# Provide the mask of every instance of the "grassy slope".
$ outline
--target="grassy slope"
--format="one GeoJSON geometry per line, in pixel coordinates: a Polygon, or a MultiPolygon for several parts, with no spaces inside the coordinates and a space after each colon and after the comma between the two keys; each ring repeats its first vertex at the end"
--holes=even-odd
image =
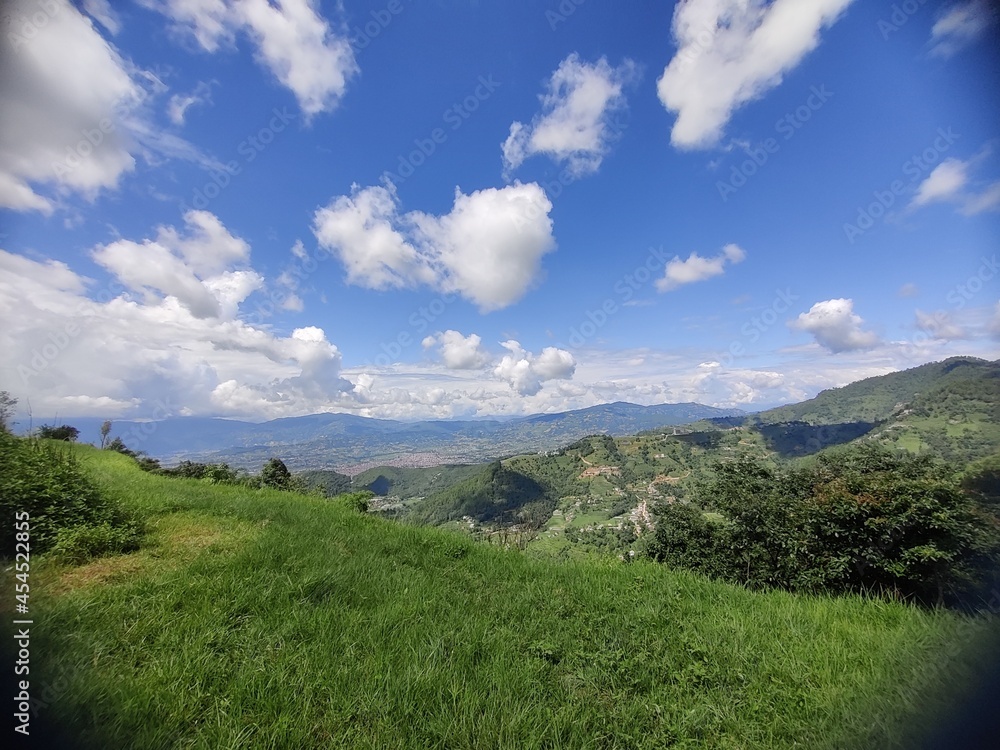
{"type": "MultiPolygon", "coordinates": [[[[106,488],[152,515],[153,545],[140,553],[69,570],[38,567],[33,574],[33,665],[42,672],[35,686],[56,685],[55,698],[35,722],[59,719],[90,747],[348,747],[352,748],[625,747],[762,748],[848,746],[845,736],[862,737],[878,722],[887,726],[868,746],[893,747],[900,706],[965,682],[974,659],[963,649],[984,628],[974,622],[886,603],[755,594],[649,564],[554,563],[475,544],[460,536],[353,514],[321,500],[274,492],[256,492],[142,474],[125,457],[80,447],[82,461],[106,488]]],[[[912,728],[932,715],[926,707],[908,720],[912,728]]]]}

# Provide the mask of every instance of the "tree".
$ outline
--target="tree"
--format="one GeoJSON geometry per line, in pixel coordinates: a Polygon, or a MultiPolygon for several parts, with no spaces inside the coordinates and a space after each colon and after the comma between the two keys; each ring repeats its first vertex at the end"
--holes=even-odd
{"type": "Polygon", "coordinates": [[[0,432],[10,432],[13,425],[13,417],[15,408],[18,400],[12,397],[8,391],[0,391],[0,432]]]}
{"type": "Polygon", "coordinates": [[[1000,550],[998,525],[960,489],[952,471],[944,464],[898,452],[870,441],[842,450],[824,452],[812,468],[801,470],[775,469],[747,457],[716,466],[714,477],[698,489],[702,506],[709,504],[723,516],[722,523],[710,523],[698,510],[670,507],[662,511],[649,552],[654,559],[754,587],[820,592],[870,591],[929,604],[958,603],[989,588],[1000,550]]]}
{"type": "Polygon", "coordinates": [[[43,425],[38,428],[37,434],[38,438],[66,441],[67,442],[75,442],[79,434],[79,430],[69,425],[53,426],[47,425],[43,425]]]}
{"type": "Polygon", "coordinates": [[[260,477],[262,486],[285,490],[293,488],[294,482],[291,474],[282,460],[278,458],[271,458],[264,466],[261,471],[260,477]]]}
{"type": "Polygon", "coordinates": [[[103,449],[106,447],[107,440],[111,430],[112,424],[111,420],[107,420],[102,423],[100,430],[101,442],[100,448],[103,449]]]}

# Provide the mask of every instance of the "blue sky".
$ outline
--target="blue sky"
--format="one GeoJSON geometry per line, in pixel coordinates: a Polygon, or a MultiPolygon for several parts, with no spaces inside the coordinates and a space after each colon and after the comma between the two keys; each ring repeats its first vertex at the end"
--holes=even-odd
{"type": "Polygon", "coordinates": [[[5,13],[0,134],[0,384],[43,420],[58,416],[141,417],[196,414],[260,419],[328,410],[402,419],[550,412],[617,400],[652,403],[689,401],[757,409],[810,397],[824,388],[958,354],[995,358],[1000,326],[996,259],[1000,222],[1000,112],[996,14],[986,2],[808,0],[667,2],[403,0],[367,3],[294,0],[16,0],[5,13]]]}

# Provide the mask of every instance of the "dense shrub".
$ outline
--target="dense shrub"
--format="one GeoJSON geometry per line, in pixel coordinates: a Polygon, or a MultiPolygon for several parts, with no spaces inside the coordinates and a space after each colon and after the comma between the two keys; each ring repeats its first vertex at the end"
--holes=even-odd
{"type": "Polygon", "coordinates": [[[810,470],[776,470],[747,457],[717,466],[715,477],[699,488],[697,506],[674,505],[659,509],[660,520],[647,552],[656,560],[754,587],[779,587],[793,590],[840,592],[865,590],[930,603],[954,602],[984,586],[996,569],[1000,539],[995,521],[962,492],[951,472],[941,464],[869,443],[823,456],[810,470]],[[698,506],[715,508],[725,519],[718,523],[709,521],[698,506]]]}
{"type": "Polygon", "coordinates": [[[42,425],[37,430],[37,437],[41,439],[47,439],[64,441],[69,442],[75,442],[79,434],[79,430],[73,426],[67,425],[56,426],[42,425]]]}
{"type": "MultiPolygon", "coordinates": [[[[5,519],[13,519],[16,512],[27,511],[30,516],[30,544],[32,553],[46,552],[62,542],[63,548],[76,550],[79,558],[88,549],[96,553],[123,551],[136,548],[142,532],[141,522],[118,504],[104,497],[84,473],[71,453],[41,441],[0,434],[0,508],[5,519]],[[101,529],[88,532],[84,529],[101,529]]],[[[11,554],[14,548],[14,525],[6,522],[2,528],[3,554],[11,554]]]]}
{"type": "Polygon", "coordinates": [[[260,484],[264,487],[285,490],[293,490],[298,488],[298,484],[293,477],[282,460],[278,458],[271,458],[263,467],[260,474],[260,484]]]}
{"type": "Polygon", "coordinates": [[[359,491],[341,494],[332,498],[331,501],[349,509],[362,513],[366,513],[369,508],[369,501],[376,495],[368,490],[359,491]]]}

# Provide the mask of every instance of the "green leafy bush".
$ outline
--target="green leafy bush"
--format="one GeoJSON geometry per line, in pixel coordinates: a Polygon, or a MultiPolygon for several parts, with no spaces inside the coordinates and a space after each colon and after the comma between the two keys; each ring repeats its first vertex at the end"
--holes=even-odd
{"type": "Polygon", "coordinates": [[[330,500],[359,513],[367,513],[369,506],[369,501],[376,495],[368,490],[364,490],[338,495],[330,500]]]}
{"type": "Polygon", "coordinates": [[[136,524],[113,526],[109,523],[102,523],[98,525],[82,525],[61,529],[57,532],[56,541],[49,553],[52,558],[67,564],[79,564],[91,558],[134,551],[139,548],[142,535],[142,529],[136,524]]]}
{"type": "MultiPolygon", "coordinates": [[[[106,498],[86,476],[71,453],[47,443],[32,439],[18,438],[2,433],[0,437],[0,508],[5,519],[13,519],[18,512],[28,512],[30,519],[30,547],[32,554],[48,551],[60,542],[79,550],[89,547],[94,550],[131,547],[142,533],[142,523],[118,504],[106,498]],[[99,544],[99,531],[88,540],[85,535],[75,542],[65,534],[71,530],[104,526],[120,535],[113,543],[110,537],[99,544]]],[[[11,554],[14,548],[14,523],[7,523],[2,527],[3,554],[11,554]]]]}
{"type": "Polygon", "coordinates": [[[648,552],[655,560],[757,588],[776,587],[802,591],[831,592],[868,591],[930,603],[954,602],[985,587],[996,569],[1000,542],[997,524],[960,489],[950,469],[927,458],[898,453],[872,442],[824,455],[810,470],[777,470],[747,457],[717,466],[715,477],[699,488],[700,506],[716,508],[725,520],[719,523],[708,520],[697,506],[674,505],[659,509],[660,519],[648,552]]]}

